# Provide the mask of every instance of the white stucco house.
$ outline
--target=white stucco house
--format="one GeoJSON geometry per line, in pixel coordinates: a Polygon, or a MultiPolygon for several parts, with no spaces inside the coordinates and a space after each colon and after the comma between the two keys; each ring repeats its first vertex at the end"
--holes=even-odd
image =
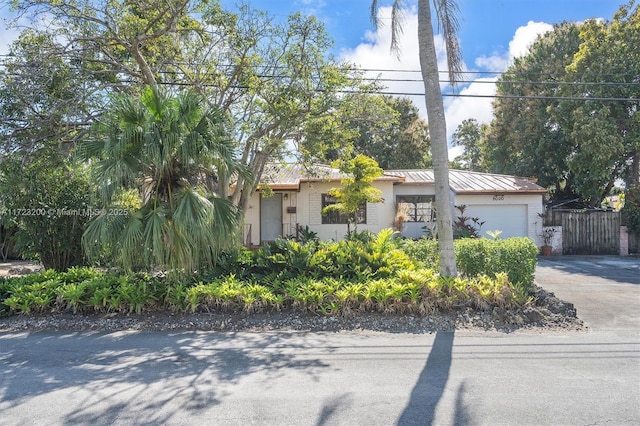
{"type": "MultiPolygon", "coordinates": [[[[272,190],[268,197],[258,190],[251,199],[246,213],[243,239],[246,245],[258,245],[281,236],[294,235],[297,226],[308,227],[322,239],[342,239],[347,232],[346,219],[336,214],[325,216],[321,214],[323,207],[335,201],[327,194],[331,188],[339,186],[343,176],[339,171],[328,166],[318,165],[308,168],[298,165],[268,165],[263,176],[263,182],[272,190]]],[[[459,213],[455,206],[466,205],[465,216],[476,217],[484,222],[480,232],[485,237],[488,230],[501,230],[500,237],[529,236],[539,245],[541,224],[540,213],[544,213],[543,198],[546,190],[529,179],[520,177],[455,170],[450,170],[450,186],[454,219],[459,213]]],[[[424,234],[423,227],[431,216],[431,208],[435,195],[433,170],[387,170],[372,184],[382,191],[384,202],[363,206],[358,231],[368,230],[376,233],[385,228],[393,227],[398,209],[402,209],[408,219],[401,230],[405,237],[417,238],[424,234]]]]}

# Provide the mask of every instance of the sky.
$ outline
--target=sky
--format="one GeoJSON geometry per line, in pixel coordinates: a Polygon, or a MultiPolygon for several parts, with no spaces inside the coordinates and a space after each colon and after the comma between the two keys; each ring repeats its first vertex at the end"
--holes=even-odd
{"type": "MultiPolygon", "coordinates": [[[[456,93],[464,95],[495,95],[495,82],[499,72],[504,72],[516,57],[526,55],[530,46],[537,36],[552,29],[552,25],[564,22],[581,22],[591,18],[611,20],[614,14],[626,0],[458,0],[461,22],[459,36],[465,70],[474,73],[464,74],[465,81],[471,81],[457,86],[456,93]]],[[[400,42],[400,58],[390,52],[390,0],[379,0],[379,20],[384,24],[377,30],[369,18],[371,0],[250,0],[251,5],[256,8],[267,10],[277,19],[285,19],[289,13],[299,11],[304,14],[313,15],[325,23],[326,29],[335,41],[333,54],[340,59],[360,65],[363,69],[419,71],[417,32],[417,0],[405,0],[404,29],[400,42]]],[[[448,139],[464,119],[475,118],[480,123],[489,123],[492,117],[491,98],[444,97],[448,139]]],[[[419,93],[423,92],[422,81],[412,82],[386,82],[388,93],[419,93]]],[[[415,80],[420,78],[419,72],[385,72],[373,71],[368,75],[391,79],[415,80]]],[[[441,36],[436,35],[439,59],[439,70],[446,70],[445,52],[441,42],[441,36]]],[[[410,96],[425,119],[426,113],[423,96],[410,96]]],[[[460,148],[449,150],[452,158],[460,152],[460,148]]],[[[451,93],[451,88],[443,83],[442,88],[445,93],[451,93]]],[[[235,0],[226,0],[224,4],[233,5],[235,0]]]]}
{"type": "MultiPolygon", "coordinates": [[[[461,22],[459,36],[465,70],[472,73],[464,74],[465,83],[458,86],[455,93],[463,95],[494,95],[496,74],[505,71],[514,58],[525,54],[537,36],[551,29],[553,25],[564,21],[579,22],[592,18],[611,20],[614,14],[626,0],[458,0],[461,22]]],[[[256,8],[268,11],[277,19],[285,20],[290,13],[297,12],[315,16],[324,23],[335,44],[332,54],[339,59],[351,62],[371,71],[367,76],[389,79],[417,80],[420,76],[419,69],[417,34],[417,0],[405,0],[404,29],[401,39],[399,56],[390,52],[390,0],[379,0],[379,20],[384,24],[376,30],[369,17],[371,0],[243,0],[256,8]],[[403,72],[379,71],[377,70],[403,70],[403,72]]],[[[481,123],[488,123],[492,116],[491,98],[444,97],[449,139],[462,120],[474,118],[481,123]]],[[[424,90],[420,81],[398,82],[385,82],[390,93],[419,93],[424,90]]],[[[9,42],[17,35],[0,25],[0,54],[5,53],[9,42]]],[[[446,70],[445,54],[440,35],[436,35],[440,70],[446,70]]],[[[426,120],[423,96],[407,96],[412,99],[426,120]]],[[[227,8],[233,8],[238,0],[220,0],[227,8]]],[[[442,84],[444,93],[453,93],[448,85],[442,84]]],[[[7,14],[6,7],[0,9],[0,17],[7,14]]]]}

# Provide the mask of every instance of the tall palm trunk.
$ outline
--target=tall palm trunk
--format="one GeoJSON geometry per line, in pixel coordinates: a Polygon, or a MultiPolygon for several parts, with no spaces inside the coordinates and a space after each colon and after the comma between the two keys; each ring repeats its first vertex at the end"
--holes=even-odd
{"type": "Polygon", "coordinates": [[[442,276],[456,276],[457,272],[453,244],[451,195],[449,183],[449,171],[448,154],[444,108],[439,82],[439,77],[437,59],[431,15],[430,0],[419,0],[418,7],[418,30],[419,52],[421,71],[425,89],[425,98],[431,144],[435,186],[435,197],[437,229],[440,264],[439,269],[442,276]]]}

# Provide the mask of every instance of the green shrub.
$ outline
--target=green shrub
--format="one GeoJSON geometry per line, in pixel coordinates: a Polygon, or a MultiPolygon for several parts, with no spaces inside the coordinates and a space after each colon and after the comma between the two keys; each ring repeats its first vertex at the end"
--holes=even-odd
{"type": "Polygon", "coordinates": [[[636,184],[630,186],[625,195],[624,206],[621,211],[624,223],[628,226],[629,231],[637,235],[640,235],[640,185],[636,184]]]}
{"type": "Polygon", "coordinates": [[[309,264],[310,275],[320,277],[339,277],[358,282],[373,279],[395,276],[399,271],[415,269],[416,265],[401,248],[399,239],[395,238],[393,230],[387,228],[376,235],[370,233],[366,238],[362,232],[357,238],[341,241],[321,246],[311,257],[309,264]]]}
{"type": "Polygon", "coordinates": [[[531,290],[536,261],[537,249],[532,241],[526,238],[502,240],[473,239],[459,240],[454,243],[460,276],[455,278],[441,277],[436,273],[437,249],[436,242],[431,240],[405,241],[395,238],[392,230],[386,230],[364,241],[359,239],[303,245],[294,241],[279,240],[253,253],[240,249],[235,252],[227,252],[219,263],[217,273],[205,279],[203,274],[181,282],[144,273],[104,272],[90,268],[73,268],[61,273],[50,270],[22,277],[0,280],[0,302],[4,313],[23,313],[53,311],[90,312],[141,312],[165,309],[173,311],[267,312],[286,308],[325,315],[351,315],[355,312],[424,313],[467,307],[485,309],[495,306],[510,307],[525,303],[531,290]],[[235,269],[239,274],[219,272],[235,269]]]}
{"type": "Polygon", "coordinates": [[[499,273],[506,273],[511,283],[526,293],[532,292],[538,250],[535,244],[531,239],[524,237],[519,237],[502,240],[474,239],[463,239],[454,241],[454,248],[456,252],[456,261],[459,273],[469,278],[485,275],[494,277],[499,273]]]}
{"type": "Polygon", "coordinates": [[[412,261],[416,262],[423,267],[430,268],[435,270],[439,270],[439,258],[437,240],[429,238],[422,238],[417,240],[403,240],[402,244],[402,248],[412,261]]]}
{"type": "Polygon", "coordinates": [[[4,158],[0,165],[0,204],[3,209],[7,209],[0,219],[2,225],[16,227],[11,242],[24,258],[38,258],[46,268],[51,268],[61,271],[84,262],[81,240],[85,225],[89,218],[90,200],[90,187],[88,173],[85,166],[65,157],[55,148],[45,148],[30,161],[24,162],[19,159],[4,158]]]}
{"type": "Polygon", "coordinates": [[[311,254],[310,247],[293,240],[283,239],[276,239],[275,241],[264,245],[258,250],[254,252],[253,261],[253,275],[257,274],[262,276],[279,273],[285,271],[292,277],[303,274],[307,271],[311,254]]]}

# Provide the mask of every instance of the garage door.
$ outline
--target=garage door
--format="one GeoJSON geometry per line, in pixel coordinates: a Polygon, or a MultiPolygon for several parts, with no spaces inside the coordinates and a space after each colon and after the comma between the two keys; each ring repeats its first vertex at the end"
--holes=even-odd
{"type": "Polygon", "coordinates": [[[527,215],[527,205],[468,205],[464,215],[471,217],[476,217],[485,222],[481,229],[481,233],[483,237],[487,237],[486,231],[501,230],[500,238],[528,236],[527,215]]]}

